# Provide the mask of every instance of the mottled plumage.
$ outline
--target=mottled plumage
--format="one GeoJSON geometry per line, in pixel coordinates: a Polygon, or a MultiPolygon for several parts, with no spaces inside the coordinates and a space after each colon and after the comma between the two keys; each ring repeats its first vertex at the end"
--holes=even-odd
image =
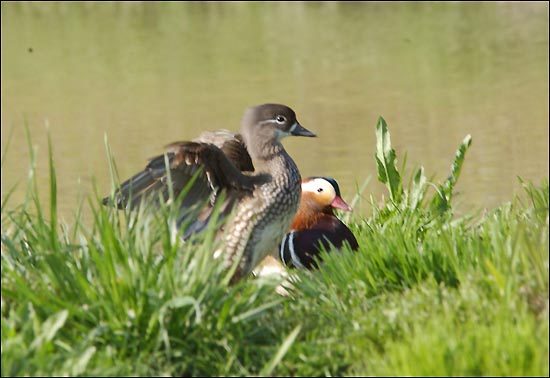
{"type": "Polygon", "coordinates": [[[216,255],[222,255],[228,266],[239,258],[239,262],[232,280],[238,280],[251,272],[255,265],[276,247],[287,230],[298,208],[301,191],[301,178],[297,167],[282,145],[280,140],[287,135],[312,137],[316,135],[299,125],[293,110],[283,104],[264,104],[247,109],[241,122],[241,135],[224,130],[203,133],[194,141],[178,142],[168,145],[166,153],[152,159],[144,170],[122,184],[113,197],[104,198],[103,204],[111,204],[119,208],[134,207],[147,198],[153,201],[167,201],[171,190],[177,198],[187,186],[188,191],[181,200],[181,214],[179,225],[184,228],[184,240],[205,229],[209,223],[215,205],[221,205],[220,219],[226,219],[231,213],[231,222],[226,222],[225,227],[220,230],[220,236],[225,238],[222,250],[216,255]],[[167,173],[165,158],[168,162],[170,178],[167,173]],[[222,197],[224,203],[218,203],[222,197]]]}

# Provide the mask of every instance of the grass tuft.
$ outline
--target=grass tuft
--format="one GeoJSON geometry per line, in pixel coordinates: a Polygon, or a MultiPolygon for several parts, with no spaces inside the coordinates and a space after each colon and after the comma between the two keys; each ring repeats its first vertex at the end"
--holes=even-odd
{"type": "MultiPolygon", "coordinates": [[[[228,286],[229,274],[212,254],[219,245],[213,228],[189,242],[182,243],[175,206],[140,207],[135,211],[119,211],[101,205],[100,194],[80,200],[70,230],[57,219],[57,188],[53,146],[49,143],[50,201],[45,207],[39,200],[35,177],[37,157],[28,138],[31,155],[26,201],[11,207],[8,193],[2,200],[1,372],[3,376],[38,375],[173,375],[196,376],[233,375],[308,376],[351,375],[548,375],[548,266],[549,188],[547,179],[538,185],[520,180],[524,193],[488,212],[456,218],[451,198],[472,138],[466,137],[459,147],[448,178],[442,183],[431,183],[420,166],[405,185],[395,165],[396,152],[392,149],[387,125],[381,117],[376,127],[378,178],[388,186],[389,202],[375,205],[371,217],[356,216],[349,222],[361,245],[358,252],[324,253],[321,270],[298,271],[289,296],[283,298],[276,293],[277,280],[251,278],[228,286]],[[90,209],[93,218],[87,223],[81,218],[85,206],[90,209]],[[437,189],[431,198],[426,197],[430,189],[437,189]]],[[[118,175],[112,165],[113,183],[118,175]]]]}

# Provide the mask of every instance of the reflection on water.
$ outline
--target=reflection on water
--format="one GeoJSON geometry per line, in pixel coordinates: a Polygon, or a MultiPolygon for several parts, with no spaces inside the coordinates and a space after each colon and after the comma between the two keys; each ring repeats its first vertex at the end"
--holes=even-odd
{"type": "MultiPolygon", "coordinates": [[[[423,164],[427,173],[439,181],[447,176],[457,146],[468,133],[474,137],[457,188],[462,208],[492,207],[509,200],[518,186],[516,175],[537,182],[548,175],[548,3],[246,3],[89,3],[2,3],[2,152],[6,147],[10,132],[14,133],[2,169],[2,193],[21,182],[10,203],[15,204],[24,197],[24,182],[29,164],[25,125],[29,128],[33,143],[38,146],[40,184],[47,189],[47,140],[45,123],[49,125],[56,164],[61,211],[67,216],[73,211],[78,194],[93,194],[94,184],[101,195],[110,192],[110,179],[104,141],[107,137],[123,180],[139,170],[169,142],[194,138],[204,129],[227,128],[237,131],[242,113],[246,106],[267,102],[281,102],[294,107],[302,124],[320,136],[316,139],[285,140],[285,144],[304,175],[329,175],[338,179],[345,199],[350,201],[358,185],[371,176],[366,192],[379,201],[386,190],[376,180],[374,125],[380,115],[387,120],[400,165],[407,153],[407,179],[412,168],[423,164]]],[[[361,204],[357,213],[369,216],[367,203],[361,204]]]]}

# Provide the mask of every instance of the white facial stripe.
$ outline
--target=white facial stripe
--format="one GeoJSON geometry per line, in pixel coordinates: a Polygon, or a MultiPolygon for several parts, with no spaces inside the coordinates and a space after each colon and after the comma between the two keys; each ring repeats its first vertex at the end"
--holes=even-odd
{"type": "Polygon", "coordinates": [[[315,179],[302,183],[302,191],[312,192],[315,193],[320,186],[322,184],[318,181],[322,181],[319,179],[315,179]]]}
{"type": "Polygon", "coordinates": [[[305,267],[301,262],[299,258],[296,254],[294,247],[294,231],[292,231],[289,235],[288,247],[289,247],[290,252],[292,261],[295,266],[300,269],[305,269],[305,267]]]}
{"type": "Polygon", "coordinates": [[[283,237],[283,240],[280,246],[279,256],[284,265],[287,265],[287,263],[285,259],[285,253],[284,255],[285,246],[288,242],[288,234],[283,237]]]}
{"type": "Polygon", "coordinates": [[[316,178],[302,184],[302,191],[316,193],[314,194],[325,195],[333,200],[336,194],[334,187],[327,180],[320,178],[316,178]],[[321,193],[317,189],[322,189],[321,193]]]}

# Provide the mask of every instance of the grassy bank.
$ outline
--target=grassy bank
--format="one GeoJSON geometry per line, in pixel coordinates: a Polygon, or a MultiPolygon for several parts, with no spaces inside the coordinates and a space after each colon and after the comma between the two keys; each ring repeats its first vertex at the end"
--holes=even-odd
{"type": "Polygon", "coordinates": [[[55,165],[51,160],[50,203],[40,203],[31,170],[27,200],[16,207],[9,206],[9,193],[2,193],[2,348],[1,363],[2,376],[13,375],[374,375],[548,375],[548,276],[549,194],[548,179],[539,184],[523,183],[524,193],[485,213],[456,218],[452,204],[453,189],[470,143],[469,137],[460,145],[448,179],[441,183],[429,183],[420,167],[407,184],[400,176],[386,126],[381,118],[377,126],[377,161],[380,181],[388,186],[388,200],[373,200],[373,214],[356,214],[348,221],[359,242],[360,251],[328,255],[320,272],[300,272],[289,297],[276,294],[277,279],[248,279],[228,288],[228,275],[212,257],[215,242],[208,232],[198,244],[181,244],[175,224],[175,216],[168,207],[159,211],[119,212],[101,206],[98,197],[82,203],[93,211],[93,224],[84,224],[78,213],[70,226],[57,223],[55,165]]]}

